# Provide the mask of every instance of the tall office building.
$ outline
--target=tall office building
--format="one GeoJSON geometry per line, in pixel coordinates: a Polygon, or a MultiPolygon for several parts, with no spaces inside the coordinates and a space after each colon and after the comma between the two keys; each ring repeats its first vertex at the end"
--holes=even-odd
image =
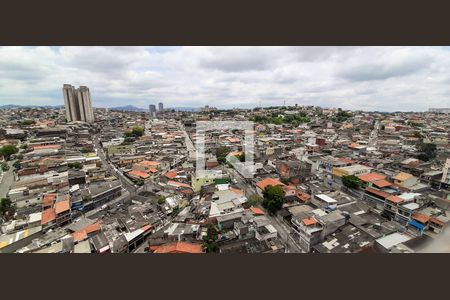
{"type": "Polygon", "coordinates": [[[156,106],[154,104],[150,104],[149,107],[149,112],[151,113],[155,113],[156,111],[156,106]]]}
{"type": "Polygon", "coordinates": [[[163,104],[161,101],[158,105],[158,109],[161,114],[164,110],[163,104]]]}
{"type": "Polygon", "coordinates": [[[90,123],[94,122],[94,115],[93,111],[91,98],[89,89],[85,86],[81,86],[77,89],[73,86],[69,84],[64,84],[63,89],[64,99],[65,103],[66,117],[68,122],[79,121],[90,123]]]}

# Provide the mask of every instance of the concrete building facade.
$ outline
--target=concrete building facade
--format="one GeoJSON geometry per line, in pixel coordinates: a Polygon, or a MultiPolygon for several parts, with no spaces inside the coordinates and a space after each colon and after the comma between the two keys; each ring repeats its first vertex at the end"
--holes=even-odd
{"type": "Polygon", "coordinates": [[[445,183],[450,184],[450,158],[448,159],[447,159],[445,164],[443,168],[443,173],[441,181],[445,183]]]}
{"type": "Polygon", "coordinates": [[[77,89],[73,86],[69,84],[64,84],[63,88],[63,92],[66,112],[66,117],[68,122],[80,121],[90,123],[94,122],[94,116],[89,88],[85,86],[81,86],[77,89]]]}

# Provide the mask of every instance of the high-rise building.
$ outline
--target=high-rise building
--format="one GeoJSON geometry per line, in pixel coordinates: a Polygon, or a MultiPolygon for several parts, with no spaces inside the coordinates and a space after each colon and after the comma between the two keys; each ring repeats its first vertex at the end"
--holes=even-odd
{"type": "Polygon", "coordinates": [[[158,105],[158,108],[159,112],[163,112],[164,110],[163,104],[161,101],[158,105]]]}
{"type": "Polygon", "coordinates": [[[150,104],[149,107],[149,112],[151,113],[155,113],[156,111],[156,106],[154,104],[150,104]]]}
{"type": "Polygon", "coordinates": [[[450,158],[448,158],[443,168],[443,175],[441,181],[445,183],[450,184],[450,158]]]}
{"type": "Polygon", "coordinates": [[[66,116],[68,122],[79,121],[90,123],[94,122],[94,116],[90,94],[89,88],[85,86],[81,86],[77,89],[73,86],[69,84],[64,84],[63,88],[63,92],[65,104],[66,116]]]}
{"type": "Polygon", "coordinates": [[[450,108],[429,108],[429,112],[437,113],[441,113],[448,114],[450,113],[450,108]]]}

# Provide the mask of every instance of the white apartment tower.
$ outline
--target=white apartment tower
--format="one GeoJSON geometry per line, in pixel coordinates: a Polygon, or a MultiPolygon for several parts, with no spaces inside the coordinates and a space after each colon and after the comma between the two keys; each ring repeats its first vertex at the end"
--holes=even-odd
{"type": "Polygon", "coordinates": [[[94,123],[94,116],[89,88],[85,86],[81,86],[77,89],[73,86],[69,84],[64,84],[63,88],[64,102],[65,100],[66,117],[68,122],[80,121],[90,123],[94,123]]]}
{"type": "Polygon", "coordinates": [[[443,168],[443,175],[441,181],[445,183],[450,184],[450,158],[448,158],[443,168]]]}

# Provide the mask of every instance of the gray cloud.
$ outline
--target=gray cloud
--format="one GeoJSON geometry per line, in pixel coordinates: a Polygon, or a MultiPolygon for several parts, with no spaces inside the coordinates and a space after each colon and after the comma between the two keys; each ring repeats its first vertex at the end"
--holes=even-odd
{"type": "Polygon", "coordinates": [[[162,101],[168,106],[202,106],[207,104],[225,108],[262,105],[301,104],[372,110],[423,110],[433,106],[450,106],[449,81],[450,58],[448,49],[440,47],[58,47],[0,47],[0,103],[39,104],[63,104],[61,89],[63,83],[90,86],[94,104],[99,107],[129,104],[147,108],[150,103],[162,101]]]}

